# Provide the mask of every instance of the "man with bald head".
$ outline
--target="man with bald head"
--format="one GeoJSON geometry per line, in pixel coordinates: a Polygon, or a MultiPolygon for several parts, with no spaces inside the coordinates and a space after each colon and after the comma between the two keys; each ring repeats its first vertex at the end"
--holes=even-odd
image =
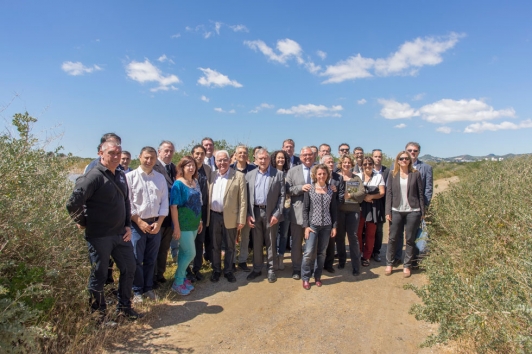
{"type": "Polygon", "coordinates": [[[230,282],[237,282],[233,272],[233,263],[237,231],[242,229],[246,223],[247,207],[247,189],[244,174],[229,167],[230,163],[230,158],[229,153],[225,150],[220,150],[215,153],[215,158],[217,170],[211,172],[209,183],[209,206],[210,210],[207,221],[207,225],[211,234],[212,250],[212,262],[213,272],[211,278],[211,282],[218,282],[222,273],[221,260],[222,240],[226,246],[224,262],[224,277],[230,282]]]}
{"type": "Polygon", "coordinates": [[[309,146],[304,146],[300,152],[300,157],[302,164],[291,168],[286,175],[286,181],[287,193],[291,196],[290,227],[292,237],[291,256],[293,271],[292,278],[296,280],[301,279],[302,247],[302,243],[304,234],[303,221],[303,205],[304,193],[310,190],[311,186],[311,181],[310,170],[314,162],[314,154],[312,150],[309,146]]]}

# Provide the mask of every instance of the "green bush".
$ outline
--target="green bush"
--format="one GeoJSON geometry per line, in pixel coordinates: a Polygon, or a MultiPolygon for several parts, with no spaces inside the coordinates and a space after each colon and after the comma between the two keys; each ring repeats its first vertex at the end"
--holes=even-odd
{"type": "Polygon", "coordinates": [[[495,163],[483,164],[477,169],[462,175],[460,183],[452,185],[449,190],[436,196],[431,206],[429,224],[431,254],[421,263],[428,277],[428,284],[420,287],[409,286],[422,300],[423,304],[413,306],[411,311],[417,319],[439,324],[439,332],[429,337],[424,346],[455,340],[468,344],[476,351],[482,353],[532,353],[532,216],[529,209],[532,204],[532,157],[522,157],[495,163]]]}
{"type": "Polygon", "coordinates": [[[88,324],[86,283],[90,269],[85,244],[80,234],[73,225],[65,209],[65,203],[72,190],[72,183],[67,179],[72,160],[57,151],[49,154],[30,133],[31,124],[37,121],[26,113],[15,115],[13,121],[17,133],[6,132],[0,135],[0,219],[0,353],[29,352],[70,352],[84,340],[88,324]]]}

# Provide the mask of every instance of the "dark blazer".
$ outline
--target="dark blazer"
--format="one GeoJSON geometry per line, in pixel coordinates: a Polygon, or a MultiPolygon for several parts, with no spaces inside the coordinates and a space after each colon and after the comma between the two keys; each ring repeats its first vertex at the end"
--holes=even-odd
{"type": "Polygon", "coordinates": [[[293,158],[293,166],[291,167],[294,167],[302,164],[302,163],[299,157],[294,155],[293,158]]]}
{"type": "Polygon", "coordinates": [[[171,173],[170,175],[168,174],[166,169],[161,162],[161,161],[157,160],[157,161],[153,168],[156,171],[162,174],[165,178],[169,191],[170,191],[172,187],[176,177],[176,168],[175,164],[171,163],[170,162],[171,169],[171,173]]]}
{"type": "MultiPolygon", "coordinates": [[[[272,215],[276,217],[280,222],[284,218],[282,213],[285,197],[284,173],[269,165],[270,184],[267,195],[266,210],[266,216],[268,223],[272,215]]],[[[254,212],[255,199],[254,188],[257,174],[260,169],[256,168],[246,174],[245,178],[248,186],[248,210],[247,215],[256,219],[254,212]]]]}
{"type": "Polygon", "coordinates": [[[382,166],[381,174],[385,183],[387,184],[389,174],[390,170],[386,166],[382,166]]]}
{"type": "Polygon", "coordinates": [[[336,194],[337,196],[337,204],[343,204],[345,200],[345,184],[341,175],[335,172],[332,172],[331,181],[330,179],[330,184],[336,186],[337,190],[336,194]]]}
{"type": "MultiPolygon", "coordinates": [[[[407,193],[408,203],[412,209],[420,208],[423,217],[425,214],[425,209],[423,185],[421,178],[421,175],[418,171],[408,172],[407,193]]],[[[392,211],[392,207],[397,208],[399,207],[401,199],[400,172],[394,177],[393,173],[389,173],[386,190],[386,208],[385,215],[391,215],[392,211]]]]}

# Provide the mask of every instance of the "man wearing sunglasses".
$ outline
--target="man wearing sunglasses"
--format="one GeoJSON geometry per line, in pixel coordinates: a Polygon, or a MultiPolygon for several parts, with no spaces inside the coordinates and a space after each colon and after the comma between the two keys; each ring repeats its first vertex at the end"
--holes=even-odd
{"type": "MultiPolygon", "coordinates": [[[[345,143],[343,143],[339,145],[338,152],[339,159],[340,161],[343,156],[348,156],[349,154],[350,148],[349,144],[345,143]]],[[[341,172],[341,169],[340,162],[336,167],[334,171],[334,172],[339,173],[341,172]]]]}

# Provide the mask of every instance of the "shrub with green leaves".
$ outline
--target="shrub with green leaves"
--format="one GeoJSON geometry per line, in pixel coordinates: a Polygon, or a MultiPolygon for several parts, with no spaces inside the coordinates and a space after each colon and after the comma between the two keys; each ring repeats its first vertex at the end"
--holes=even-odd
{"type": "Polygon", "coordinates": [[[460,177],[461,181],[447,191],[436,196],[431,206],[429,224],[431,254],[421,263],[428,277],[428,284],[420,287],[409,286],[422,300],[423,304],[413,306],[411,311],[417,319],[439,324],[439,332],[429,337],[424,346],[454,340],[469,344],[479,353],[528,353],[532,352],[532,197],[532,157],[522,157],[500,162],[484,163],[477,169],[460,177]]]}
{"type": "Polygon", "coordinates": [[[46,152],[39,142],[30,132],[31,125],[37,120],[27,114],[14,114],[13,124],[17,132],[6,132],[0,135],[0,222],[0,353],[29,352],[67,352],[82,341],[88,325],[86,283],[90,271],[85,242],[71,221],[65,209],[65,203],[72,190],[72,183],[68,179],[68,171],[71,164],[70,158],[56,151],[52,153],[46,152]]]}

